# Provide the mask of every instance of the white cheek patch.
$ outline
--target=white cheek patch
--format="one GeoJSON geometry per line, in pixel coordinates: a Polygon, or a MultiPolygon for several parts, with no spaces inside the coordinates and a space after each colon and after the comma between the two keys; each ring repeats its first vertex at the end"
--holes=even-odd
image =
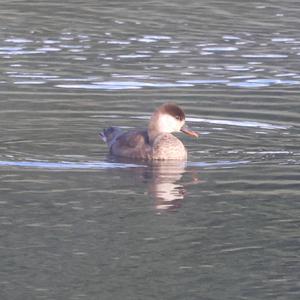
{"type": "Polygon", "coordinates": [[[160,116],[159,121],[159,127],[161,132],[170,132],[168,133],[179,131],[181,126],[181,122],[176,119],[170,115],[166,114],[164,114],[160,116]]]}

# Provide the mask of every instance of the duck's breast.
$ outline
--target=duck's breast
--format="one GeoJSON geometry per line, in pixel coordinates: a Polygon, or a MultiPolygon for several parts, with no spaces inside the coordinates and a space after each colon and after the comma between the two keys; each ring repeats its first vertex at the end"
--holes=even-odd
{"type": "Polygon", "coordinates": [[[187,158],[187,152],[184,145],[183,144],[178,138],[173,135],[168,133],[165,133],[160,135],[155,139],[153,144],[152,151],[153,152],[152,156],[154,160],[186,160],[187,158]]]}

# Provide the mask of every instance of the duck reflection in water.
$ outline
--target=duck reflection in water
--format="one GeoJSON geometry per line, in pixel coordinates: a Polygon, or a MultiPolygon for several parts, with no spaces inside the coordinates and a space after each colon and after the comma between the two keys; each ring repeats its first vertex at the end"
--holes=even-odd
{"type": "Polygon", "coordinates": [[[151,197],[155,200],[155,208],[159,211],[169,210],[168,211],[176,209],[180,207],[182,201],[185,197],[186,193],[186,189],[180,181],[182,177],[185,172],[186,164],[185,162],[163,161],[153,161],[150,165],[145,172],[147,177],[148,192],[151,197]]]}
{"type": "MultiPolygon", "coordinates": [[[[148,196],[154,200],[154,206],[158,214],[164,211],[172,212],[180,208],[187,194],[187,188],[188,186],[201,183],[201,181],[197,178],[195,170],[186,170],[186,161],[172,161],[158,161],[144,162],[139,169],[139,167],[130,169],[129,171],[133,178],[131,179],[138,182],[146,184],[148,196]],[[191,174],[191,175],[192,179],[187,180],[183,180],[183,175],[187,173],[191,174]]],[[[125,163],[132,163],[132,160],[118,158],[117,161],[125,163]]],[[[113,161],[116,161],[115,157],[113,161]]]]}

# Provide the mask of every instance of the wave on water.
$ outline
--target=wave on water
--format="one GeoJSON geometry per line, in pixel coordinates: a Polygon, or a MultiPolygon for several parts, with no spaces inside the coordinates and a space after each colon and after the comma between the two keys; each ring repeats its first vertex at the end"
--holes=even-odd
{"type": "Polygon", "coordinates": [[[102,162],[64,162],[66,161],[60,162],[56,162],[34,161],[0,161],[0,167],[19,167],[30,168],[51,169],[64,170],[75,169],[112,169],[120,168],[124,169],[127,168],[142,167],[141,165],[125,163],[102,162]]]}
{"type": "MultiPolygon", "coordinates": [[[[10,167],[27,168],[42,169],[65,170],[88,170],[92,169],[95,170],[112,169],[116,169],[137,168],[146,167],[146,165],[129,163],[107,162],[103,161],[95,162],[68,162],[64,161],[60,162],[33,161],[0,161],[0,167],[10,167]]],[[[243,164],[248,164],[250,161],[219,161],[215,162],[188,162],[186,167],[198,167],[202,168],[219,167],[223,168],[228,167],[232,167],[243,164]]],[[[170,166],[167,163],[166,166],[170,166]]]]}
{"type": "Polygon", "coordinates": [[[191,117],[187,118],[187,121],[194,122],[200,122],[218,125],[225,125],[241,127],[259,128],[263,129],[272,130],[286,130],[290,128],[290,126],[287,126],[274,124],[262,122],[253,121],[227,120],[208,119],[202,118],[196,118],[191,117]]]}
{"type": "Polygon", "coordinates": [[[251,162],[247,160],[243,160],[245,161],[226,161],[208,162],[190,162],[188,163],[188,167],[192,167],[211,168],[216,168],[214,167],[221,168],[230,168],[241,165],[249,164],[251,162]]]}

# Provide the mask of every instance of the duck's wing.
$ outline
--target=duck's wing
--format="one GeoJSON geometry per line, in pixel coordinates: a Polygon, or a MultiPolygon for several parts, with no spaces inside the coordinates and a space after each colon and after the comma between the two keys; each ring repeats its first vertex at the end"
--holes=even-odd
{"type": "Polygon", "coordinates": [[[119,147],[123,148],[124,147],[129,148],[133,148],[140,147],[146,144],[149,144],[149,140],[147,130],[132,130],[125,132],[116,138],[116,143],[117,143],[119,147]]]}
{"type": "Polygon", "coordinates": [[[151,148],[149,144],[149,139],[148,135],[147,130],[130,130],[119,135],[111,146],[110,150],[112,154],[119,156],[135,158],[141,158],[143,159],[147,157],[151,148]]]}

